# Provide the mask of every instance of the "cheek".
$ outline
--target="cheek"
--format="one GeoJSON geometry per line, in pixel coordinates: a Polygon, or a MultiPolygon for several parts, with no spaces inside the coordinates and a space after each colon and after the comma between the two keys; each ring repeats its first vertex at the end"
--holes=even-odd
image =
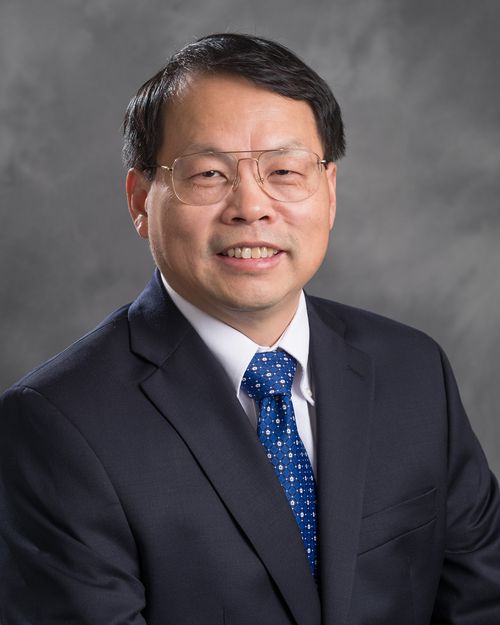
{"type": "Polygon", "coordinates": [[[308,271],[317,271],[325,256],[327,250],[331,228],[330,227],[330,218],[329,211],[324,211],[319,214],[317,214],[299,229],[299,233],[301,248],[301,258],[308,271]]]}
{"type": "Polygon", "coordinates": [[[335,216],[335,209],[330,205],[329,200],[327,204],[319,217],[317,226],[318,230],[318,237],[322,237],[328,242],[329,237],[331,231],[333,227],[335,216]]]}
{"type": "Polygon", "coordinates": [[[313,213],[307,223],[302,230],[304,238],[308,238],[312,242],[319,244],[328,240],[331,228],[331,218],[330,211],[326,209],[313,213]]]}
{"type": "MultiPolygon", "coordinates": [[[[184,210],[176,210],[176,208],[167,208],[155,224],[154,243],[156,250],[161,252],[162,256],[173,266],[183,265],[182,269],[183,273],[189,273],[192,264],[196,263],[197,259],[205,256],[207,247],[208,227],[198,218],[196,213],[187,215],[184,210]]],[[[186,207],[190,211],[193,207],[186,207]]]]}

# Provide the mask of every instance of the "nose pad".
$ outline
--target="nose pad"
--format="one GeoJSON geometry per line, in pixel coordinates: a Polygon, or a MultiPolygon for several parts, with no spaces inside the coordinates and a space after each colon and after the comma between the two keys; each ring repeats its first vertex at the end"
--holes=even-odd
{"type": "Polygon", "coordinates": [[[254,157],[245,157],[237,160],[236,165],[236,171],[234,179],[232,185],[232,191],[235,191],[238,187],[241,181],[241,178],[239,170],[240,162],[243,161],[253,161],[255,164],[257,174],[253,176],[255,180],[260,187],[262,187],[264,182],[263,178],[262,178],[260,173],[258,159],[254,157]]]}
{"type": "Polygon", "coordinates": [[[235,191],[238,187],[240,183],[241,179],[241,178],[238,171],[233,181],[232,186],[232,191],[235,191]]]}
{"type": "MultiPolygon", "coordinates": [[[[241,177],[238,174],[233,181],[232,186],[232,191],[235,191],[238,187],[241,181],[241,177]]],[[[262,187],[265,180],[258,174],[254,176],[254,179],[259,186],[262,187]]]]}
{"type": "Polygon", "coordinates": [[[256,182],[257,182],[260,187],[263,187],[264,181],[264,180],[261,174],[259,165],[259,161],[257,158],[253,158],[254,162],[255,162],[257,175],[255,177],[256,182]]]}

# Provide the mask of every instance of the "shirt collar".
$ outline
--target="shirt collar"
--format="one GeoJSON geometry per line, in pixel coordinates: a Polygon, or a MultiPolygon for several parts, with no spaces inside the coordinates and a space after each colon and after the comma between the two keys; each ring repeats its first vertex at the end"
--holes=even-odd
{"type": "Polygon", "coordinates": [[[195,329],[207,346],[222,365],[228,375],[237,396],[239,396],[241,381],[249,362],[257,351],[267,351],[279,348],[286,351],[295,358],[298,364],[294,385],[307,402],[314,406],[314,401],[310,389],[308,365],[309,349],[309,326],[307,310],[304,293],[301,291],[297,310],[292,320],[278,341],[271,347],[260,346],[244,334],[219,320],[209,315],[193,305],[175,291],[162,275],[163,284],[174,303],[195,329]]]}

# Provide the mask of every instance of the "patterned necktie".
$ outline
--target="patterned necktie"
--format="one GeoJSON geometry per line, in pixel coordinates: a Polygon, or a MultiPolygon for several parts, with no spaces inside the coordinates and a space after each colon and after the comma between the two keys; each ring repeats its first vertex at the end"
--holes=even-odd
{"type": "Polygon", "coordinates": [[[259,417],[257,433],[288,499],[302,536],[312,574],[316,574],[316,488],[311,463],[298,433],[292,404],[291,389],[297,364],[291,356],[282,351],[256,353],[249,365],[242,380],[242,387],[251,399],[258,401],[259,417]]]}

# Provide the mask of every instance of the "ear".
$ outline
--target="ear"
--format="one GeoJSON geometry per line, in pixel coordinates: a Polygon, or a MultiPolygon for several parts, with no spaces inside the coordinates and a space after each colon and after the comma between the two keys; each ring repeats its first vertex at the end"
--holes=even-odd
{"type": "Polygon", "coordinates": [[[147,209],[147,197],[152,183],[146,179],[144,173],[134,168],[128,171],[126,179],[126,189],[129,211],[136,230],[140,237],[145,239],[149,238],[148,216],[147,209]]]}
{"type": "Polygon", "coordinates": [[[329,196],[329,224],[330,230],[332,229],[334,224],[336,213],[336,181],[337,167],[334,162],[328,162],[326,169],[326,173],[328,186],[329,196]]]}

